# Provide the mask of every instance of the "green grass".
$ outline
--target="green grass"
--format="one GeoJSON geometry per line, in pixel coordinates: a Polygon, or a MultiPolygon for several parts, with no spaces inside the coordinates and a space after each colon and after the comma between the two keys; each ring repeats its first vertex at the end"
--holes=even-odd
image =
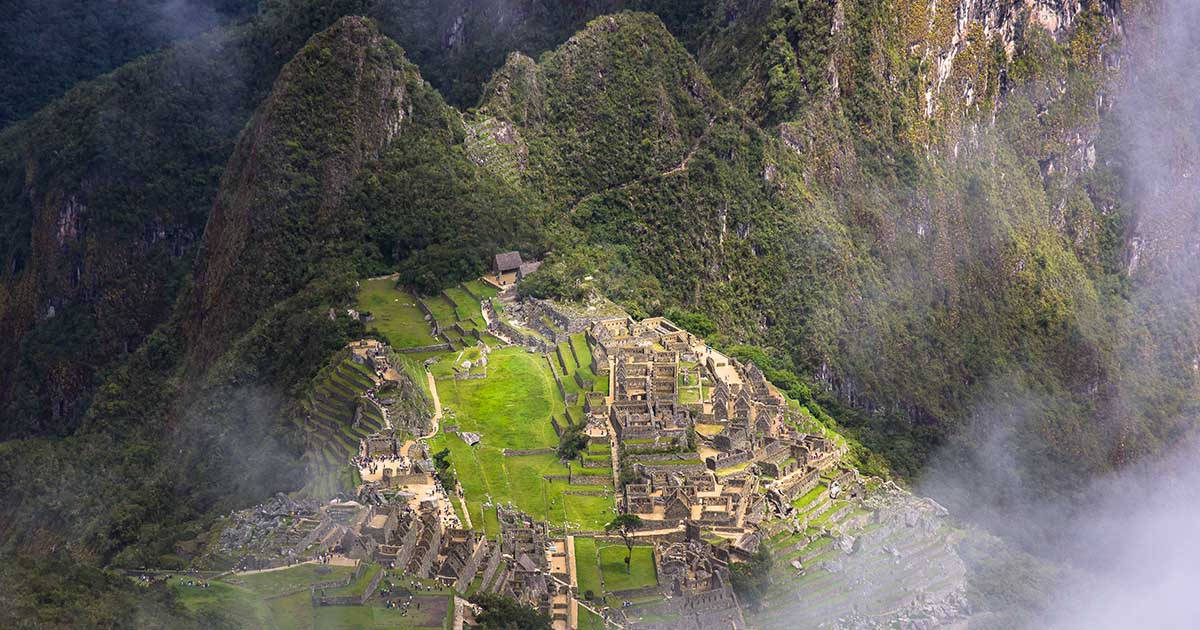
{"type": "Polygon", "coordinates": [[[450,407],[455,415],[447,422],[459,425],[463,431],[474,431],[483,435],[486,447],[524,449],[557,446],[557,438],[549,421],[551,414],[561,411],[561,402],[557,401],[556,387],[544,361],[540,356],[526,353],[518,348],[497,350],[489,356],[488,375],[486,379],[439,383],[438,388],[443,407],[450,407]]]}
{"type": "Polygon", "coordinates": [[[354,569],[350,567],[312,564],[303,564],[292,568],[245,575],[231,575],[224,580],[257,594],[264,596],[281,593],[292,588],[342,579],[352,574],[354,569]],[[322,574],[317,572],[318,567],[328,569],[327,573],[322,574]]]}
{"type": "Polygon", "coordinates": [[[580,607],[578,610],[578,624],[580,630],[605,630],[606,626],[603,620],[597,615],[586,609],[580,607]]]}
{"type": "Polygon", "coordinates": [[[493,510],[485,510],[482,505],[490,495],[493,502],[512,503],[536,518],[550,522],[554,527],[561,527],[565,519],[583,529],[599,529],[612,517],[613,498],[610,493],[600,497],[565,495],[564,490],[580,488],[563,481],[547,481],[543,477],[547,475],[566,475],[566,469],[553,454],[505,457],[499,449],[482,446],[470,448],[456,436],[440,434],[430,442],[435,451],[445,447],[451,450],[451,461],[465,492],[473,524],[483,524],[484,531],[490,535],[500,533],[493,510]]]}
{"type": "Polygon", "coordinates": [[[603,592],[601,584],[601,578],[597,555],[597,546],[594,538],[582,538],[576,537],[574,541],[574,550],[576,561],[576,569],[578,588],[581,597],[590,589],[598,601],[601,597],[603,592]]]}
{"type": "Polygon", "coordinates": [[[487,379],[438,382],[438,390],[444,407],[452,410],[444,421],[445,425],[457,425],[459,430],[479,433],[483,438],[479,445],[469,448],[457,435],[441,433],[429,441],[434,451],[446,448],[451,452],[450,460],[465,492],[472,522],[480,524],[489,535],[499,533],[495,516],[481,505],[490,497],[493,502],[512,503],[535,517],[559,527],[566,522],[584,529],[598,529],[611,519],[613,500],[610,493],[600,497],[563,495],[570,486],[564,481],[546,481],[544,476],[565,475],[567,471],[554,454],[505,457],[502,449],[555,448],[559,442],[550,422],[551,414],[563,415],[565,407],[557,392],[549,366],[541,355],[525,353],[521,348],[506,348],[490,353],[487,379]]]}
{"type": "Polygon", "coordinates": [[[367,325],[384,336],[393,347],[399,348],[432,345],[442,342],[430,335],[430,324],[424,320],[424,314],[416,305],[416,298],[407,292],[396,289],[392,280],[391,279],[362,280],[357,301],[357,308],[361,311],[368,311],[375,318],[367,325]]]}
{"type": "MultiPolygon", "coordinates": [[[[439,629],[445,627],[445,618],[431,607],[425,611],[411,610],[403,617],[398,609],[387,609],[378,605],[313,607],[308,589],[287,596],[265,599],[270,595],[317,582],[343,578],[353,572],[350,567],[327,567],[332,570],[326,575],[317,575],[314,570],[319,565],[302,565],[291,569],[229,578],[245,581],[245,586],[215,581],[206,589],[178,585],[178,579],[173,579],[171,586],[179,602],[191,613],[217,616],[229,622],[229,627],[288,630],[367,629],[399,628],[412,630],[439,629]]],[[[343,590],[361,593],[367,583],[381,568],[372,565],[361,578],[348,587],[326,590],[328,595],[344,595],[343,590]]]]}
{"type": "Polygon", "coordinates": [[[464,319],[473,322],[477,328],[482,330],[486,328],[486,324],[483,319],[481,311],[481,304],[460,288],[454,287],[445,290],[445,294],[454,300],[459,309],[460,320],[464,319]]]}
{"type": "Polygon", "coordinates": [[[627,549],[623,544],[615,544],[599,548],[600,569],[605,587],[609,592],[657,585],[656,571],[653,558],[653,548],[648,546],[635,546],[632,551],[632,558],[629,573],[626,569],[625,560],[627,549]]]}
{"type": "Polygon", "coordinates": [[[351,630],[398,629],[411,630],[442,629],[446,620],[439,615],[421,614],[427,611],[419,611],[411,607],[407,615],[402,615],[399,609],[388,609],[381,606],[329,606],[313,609],[313,628],[321,630],[351,630]]]}
{"type": "Polygon", "coordinates": [[[306,590],[284,597],[266,600],[274,619],[276,627],[282,629],[308,629],[313,628],[314,609],[311,602],[310,592],[306,590]]]}
{"type": "Polygon", "coordinates": [[[353,596],[362,594],[373,577],[380,572],[381,566],[374,564],[368,564],[360,577],[343,587],[328,589],[324,590],[325,595],[332,597],[353,596]]]}
{"type": "Polygon", "coordinates": [[[825,487],[819,484],[804,495],[792,502],[792,505],[797,509],[803,511],[825,491],[825,487]]]}
{"type": "Polygon", "coordinates": [[[570,340],[571,345],[574,349],[579,361],[580,368],[590,371],[590,366],[592,358],[592,354],[590,348],[587,343],[585,333],[579,333],[571,335],[570,340]]]}
{"type": "Polygon", "coordinates": [[[422,300],[432,313],[434,317],[443,328],[447,328],[453,325],[457,320],[457,315],[454,307],[449,304],[441,295],[422,298],[422,300]]]}
{"type": "MultiPolygon", "coordinates": [[[[171,580],[171,588],[180,604],[192,614],[214,614],[231,619],[243,620],[245,627],[270,627],[273,615],[271,609],[255,595],[243,589],[219,582],[211,582],[209,588],[192,587],[179,585],[177,577],[171,580]]],[[[311,606],[306,594],[305,601],[311,606]]]]}
{"type": "Polygon", "coordinates": [[[466,283],[465,284],[473,294],[477,295],[484,299],[496,296],[499,292],[496,288],[477,279],[466,283]]]}

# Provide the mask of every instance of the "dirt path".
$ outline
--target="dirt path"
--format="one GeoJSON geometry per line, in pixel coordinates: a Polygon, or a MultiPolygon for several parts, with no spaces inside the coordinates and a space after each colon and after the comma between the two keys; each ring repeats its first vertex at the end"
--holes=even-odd
{"type": "Polygon", "coordinates": [[[463,513],[466,529],[473,529],[470,512],[463,496],[458,494],[457,498],[463,513]]]}
{"type": "MultiPolygon", "coordinates": [[[[318,564],[317,560],[313,559],[282,566],[264,569],[233,572],[232,575],[237,576],[249,575],[286,570],[307,564],[318,564]]],[[[334,566],[356,566],[359,561],[341,556],[332,556],[328,564],[334,566]]]]}
{"type": "Polygon", "coordinates": [[[437,434],[442,416],[442,408],[436,385],[436,381],[431,372],[426,368],[427,383],[434,403],[434,413],[432,419],[432,428],[430,433],[419,438],[421,439],[427,439],[431,438],[437,434]]]}

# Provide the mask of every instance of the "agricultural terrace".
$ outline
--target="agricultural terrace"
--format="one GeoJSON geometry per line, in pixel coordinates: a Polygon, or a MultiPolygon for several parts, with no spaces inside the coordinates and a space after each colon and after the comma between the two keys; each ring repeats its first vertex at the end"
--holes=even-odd
{"type": "Polygon", "coordinates": [[[483,507],[488,503],[512,503],[535,517],[560,526],[595,530],[611,519],[613,512],[610,471],[605,469],[582,471],[577,464],[572,464],[571,472],[553,453],[559,441],[551,423],[551,415],[563,417],[565,406],[553,379],[550,366],[543,356],[513,347],[491,352],[486,378],[475,380],[442,380],[437,384],[445,415],[441,426],[481,434],[482,440],[475,447],[469,446],[453,433],[441,432],[430,441],[433,450],[450,449],[450,461],[465,492],[472,523],[479,524],[490,534],[499,533],[494,511],[483,507]],[[537,454],[505,456],[504,449],[541,451],[537,454]],[[565,480],[550,480],[545,477],[576,476],[574,486],[565,480]]]}

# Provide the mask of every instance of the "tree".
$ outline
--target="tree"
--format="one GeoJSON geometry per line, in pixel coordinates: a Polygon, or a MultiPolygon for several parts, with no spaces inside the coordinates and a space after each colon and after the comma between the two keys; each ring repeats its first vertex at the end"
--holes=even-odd
{"type": "Polygon", "coordinates": [[[566,462],[577,458],[581,452],[587,448],[589,438],[584,432],[584,427],[583,422],[566,427],[560,436],[560,440],[557,450],[557,455],[560,460],[566,462]]]}
{"type": "Polygon", "coordinates": [[[730,565],[732,586],[739,597],[757,609],[761,604],[762,597],[766,594],[769,586],[769,576],[773,560],[765,549],[760,549],[753,554],[748,562],[738,562],[730,565]]]}
{"type": "Polygon", "coordinates": [[[605,531],[611,533],[616,532],[623,540],[627,548],[627,555],[625,562],[627,568],[627,572],[631,572],[631,561],[633,541],[632,534],[642,526],[643,522],[641,518],[634,514],[624,513],[617,516],[605,526],[605,531]]]}
{"type": "Polygon", "coordinates": [[[447,492],[451,492],[455,486],[456,482],[456,478],[450,466],[449,456],[451,452],[447,449],[443,449],[432,456],[438,478],[447,492]]]}
{"type": "Polygon", "coordinates": [[[475,619],[483,630],[551,630],[551,620],[549,616],[533,608],[521,604],[513,599],[489,593],[478,593],[469,600],[482,608],[482,612],[475,619]]]}

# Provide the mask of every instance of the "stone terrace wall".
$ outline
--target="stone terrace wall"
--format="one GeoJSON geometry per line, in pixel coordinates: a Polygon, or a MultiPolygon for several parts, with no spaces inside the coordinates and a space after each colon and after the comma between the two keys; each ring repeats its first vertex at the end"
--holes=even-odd
{"type": "Polygon", "coordinates": [[[433,345],[402,348],[395,348],[394,350],[399,353],[412,353],[435,352],[448,351],[452,350],[452,344],[447,343],[433,345]]]}
{"type": "MultiPolygon", "coordinates": [[[[284,593],[274,595],[270,598],[278,598],[308,589],[311,593],[312,604],[316,606],[325,605],[337,605],[329,602],[345,599],[357,600],[364,599],[360,596],[347,598],[343,597],[325,597],[318,594],[318,590],[330,588],[339,588],[348,586],[362,576],[366,569],[366,565],[360,561],[353,573],[346,578],[304,586],[301,586],[284,593]]],[[[377,586],[379,577],[384,573],[380,570],[373,581],[377,586]]],[[[373,593],[373,588],[366,590],[373,593]]],[[[351,603],[361,603],[359,600],[351,603]]]]}

